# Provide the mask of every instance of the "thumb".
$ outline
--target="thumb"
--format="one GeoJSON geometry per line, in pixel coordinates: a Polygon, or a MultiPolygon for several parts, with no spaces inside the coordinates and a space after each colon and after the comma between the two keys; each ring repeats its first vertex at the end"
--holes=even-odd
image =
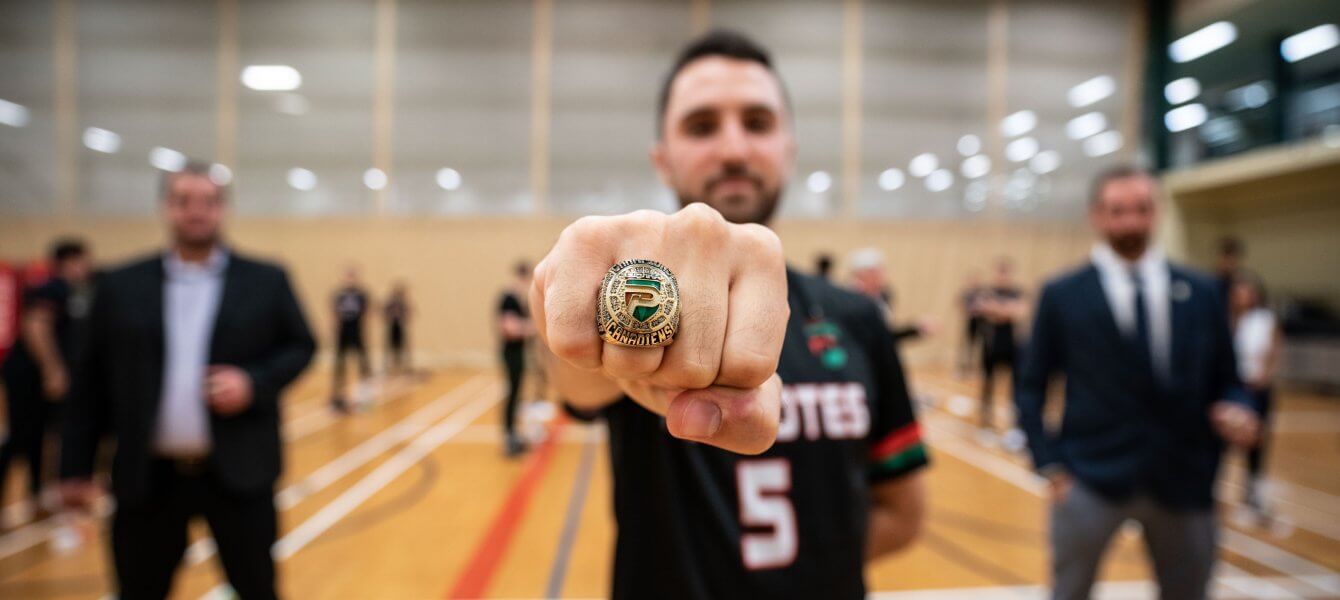
{"type": "Polygon", "coordinates": [[[672,435],[679,438],[703,443],[741,454],[759,454],[771,447],[776,438],[780,414],[781,379],[775,374],[759,388],[745,390],[721,386],[713,386],[705,389],[684,391],[672,400],[666,413],[667,428],[672,435]]]}

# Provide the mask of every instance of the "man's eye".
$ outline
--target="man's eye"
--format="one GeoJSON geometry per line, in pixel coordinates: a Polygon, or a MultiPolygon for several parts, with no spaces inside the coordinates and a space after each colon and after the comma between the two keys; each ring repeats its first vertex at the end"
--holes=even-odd
{"type": "Polygon", "coordinates": [[[706,120],[692,121],[686,124],[685,131],[688,135],[695,137],[704,137],[710,135],[715,131],[716,127],[714,122],[706,120]]]}
{"type": "Polygon", "coordinates": [[[745,127],[750,131],[760,133],[767,132],[772,129],[774,121],[771,117],[767,116],[760,115],[745,118],[745,127]]]}

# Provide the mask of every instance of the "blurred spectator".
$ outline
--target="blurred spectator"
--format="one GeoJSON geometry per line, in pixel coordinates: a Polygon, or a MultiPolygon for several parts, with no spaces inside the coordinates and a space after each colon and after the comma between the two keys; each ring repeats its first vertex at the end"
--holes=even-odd
{"type": "Polygon", "coordinates": [[[965,321],[965,330],[958,352],[958,376],[965,377],[971,372],[973,360],[981,342],[984,320],[981,315],[979,305],[987,290],[983,283],[979,272],[973,271],[968,276],[960,293],[960,301],[959,306],[963,313],[965,321]]]}
{"type": "Polygon", "coordinates": [[[533,330],[527,306],[527,292],[530,287],[531,267],[523,262],[516,265],[513,279],[503,293],[499,307],[498,324],[502,345],[501,352],[508,382],[508,386],[503,423],[505,438],[505,452],[510,457],[518,456],[525,451],[525,443],[516,430],[516,417],[519,409],[521,388],[525,369],[525,353],[526,343],[533,330]]]}
{"type": "Polygon", "coordinates": [[[386,340],[387,344],[387,365],[386,372],[391,373],[402,373],[410,371],[407,335],[408,323],[412,310],[408,295],[407,285],[402,281],[395,284],[383,308],[383,313],[387,328],[386,340]]]}
{"type": "Polygon", "coordinates": [[[115,443],[111,480],[116,506],[111,525],[111,547],[120,599],[166,598],[186,547],[189,520],[204,515],[213,534],[228,581],[242,599],[276,598],[275,570],[270,551],[278,532],[273,490],[281,472],[280,393],[308,364],[315,346],[286,274],[280,267],[246,257],[224,244],[220,234],[225,208],[224,189],[209,178],[208,166],[193,163],[163,177],[163,209],[171,240],[171,247],[108,273],[101,279],[90,317],[87,347],[75,370],[61,460],[62,495],[68,507],[89,509],[96,491],[92,478],[101,436],[109,433],[115,443]]]}
{"type": "Polygon", "coordinates": [[[1230,300],[1230,314],[1239,376],[1246,387],[1261,415],[1262,423],[1262,434],[1255,445],[1247,451],[1248,480],[1243,501],[1261,521],[1268,520],[1268,513],[1262,497],[1261,482],[1264,465],[1264,453],[1272,404],[1272,385],[1279,367],[1281,344],[1281,334],[1274,312],[1268,307],[1265,287],[1259,277],[1240,270],[1231,289],[1230,300]]]}
{"type": "Polygon", "coordinates": [[[849,261],[852,289],[874,300],[881,310],[895,341],[931,336],[934,332],[934,323],[924,317],[909,324],[899,325],[894,323],[894,291],[887,282],[883,255],[876,248],[865,248],[853,252],[849,257],[849,261]]]}
{"type": "Polygon", "coordinates": [[[334,298],[333,308],[337,324],[336,337],[337,341],[334,359],[331,406],[338,411],[348,413],[350,404],[346,392],[345,373],[347,354],[353,353],[358,362],[359,374],[364,380],[372,374],[363,334],[363,324],[369,302],[367,294],[361,285],[356,267],[350,266],[346,268],[342,286],[337,292],[334,298]]]}
{"type": "Polygon", "coordinates": [[[982,349],[981,367],[982,371],[980,426],[984,432],[994,430],[992,411],[994,403],[994,382],[999,370],[1006,370],[1013,385],[1017,348],[1015,326],[1022,318],[1026,309],[1023,300],[1023,293],[1014,280],[1012,262],[1006,256],[997,260],[993,284],[978,295],[974,308],[981,319],[982,349]]]}
{"type": "Polygon", "coordinates": [[[80,341],[78,322],[87,317],[91,268],[91,259],[84,242],[74,239],[64,239],[55,243],[50,254],[52,276],[45,282],[27,291],[24,296],[17,343],[4,362],[3,373],[8,420],[8,433],[0,448],[0,507],[4,506],[3,493],[13,459],[21,456],[27,460],[30,491],[37,518],[44,518],[47,512],[40,502],[45,473],[43,460],[46,432],[55,429],[59,409],[64,403],[70,380],[69,366],[74,362],[80,341]]]}
{"type": "Polygon", "coordinates": [[[1230,299],[1231,290],[1234,283],[1236,274],[1242,269],[1242,261],[1245,254],[1245,247],[1242,241],[1235,237],[1227,236],[1220,239],[1218,246],[1218,252],[1215,273],[1223,306],[1227,307],[1231,304],[1230,299]]]}
{"type": "Polygon", "coordinates": [[[1238,380],[1229,331],[1214,281],[1169,262],[1151,240],[1157,209],[1155,179],[1139,169],[1120,167],[1101,173],[1094,181],[1089,217],[1100,238],[1088,263],[1049,282],[1041,293],[1030,341],[1019,371],[1015,399],[1036,468],[1050,481],[1050,536],[1054,599],[1087,599],[1105,551],[1115,531],[1129,519],[1140,523],[1163,599],[1205,599],[1218,548],[1213,492],[1224,440],[1244,447],[1255,443],[1260,420],[1238,380]],[[1043,410],[1050,380],[1064,374],[1064,412],[1058,431],[1044,429],[1043,410]]]}

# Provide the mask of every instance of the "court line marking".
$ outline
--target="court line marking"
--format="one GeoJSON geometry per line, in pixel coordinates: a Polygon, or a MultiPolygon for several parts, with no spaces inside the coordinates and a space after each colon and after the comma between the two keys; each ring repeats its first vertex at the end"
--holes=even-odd
{"type": "MultiPolygon", "coordinates": [[[[292,508],[305,499],[319,492],[398,445],[413,437],[489,387],[490,376],[481,374],[463,382],[406,417],[314,470],[301,480],[287,486],[275,495],[276,510],[281,513],[292,508]]],[[[211,558],[216,550],[212,536],[205,536],[192,543],[185,555],[188,566],[196,566],[211,558]]]]}
{"type": "MultiPolygon", "coordinates": [[[[499,394],[489,394],[478,398],[454,412],[428,430],[418,435],[411,442],[298,526],[279,539],[272,548],[274,560],[281,562],[290,558],[434,451],[448,440],[501,401],[499,394]]],[[[225,581],[217,585],[203,595],[202,600],[227,597],[228,587],[225,581]]]]}
{"type": "Polygon", "coordinates": [[[568,431],[586,436],[564,520],[564,526],[559,538],[554,560],[544,594],[545,598],[560,598],[573,546],[575,542],[580,524],[590,483],[598,440],[594,432],[604,432],[604,428],[595,426],[569,428],[568,431]]]}
{"type": "MultiPolygon", "coordinates": [[[[0,561],[53,538],[66,528],[65,522],[55,518],[54,514],[52,518],[30,522],[0,536],[0,561]]],[[[293,401],[299,405],[317,404],[317,406],[292,419],[285,420],[283,433],[285,442],[292,442],[314,433],[337,421],[333,418],[327,405],[319,401],[313,402],[308,399],[320,396],[320,392],[301,396],[293,401]],[[301,420],[323,415],[325,419],[311,419],[317,425],[297,425],[301,420]],[[299,428],[296,432],[290,433],[290,428],[299,428]]],[[[114,508],[114,502],[104,500],[95,506],[90,517],[95,520],[100,520],[109,516],[114,508]]],[[[18,508],[11,504],[6,511],[18,508]]],[[[195,549],[198,553],[204,549],[195,549]]]]}
{"type": "MultiPolygon", "coordinates": [[[[925,420],[932,432],[943,434],[931,440],[931,450],[943,450],[961,460],[1039,497],[1044,497],[1046,486],[1045,479],[1022,466],[982,449],[971,447],[957,429],[968,428],[967,424],[935,414],[935,421],[950,420],[951,426],[945,423],[925,420]]],[[[1303,576],[1335,576],[1334,571],[1282,549],[1226,527],[1221,527],[1222,537],[1221,547],[1252,561],[1280,572],[1296,580],[1304,581],[1303,576]]]]}
{"type": "Polygon", "coordinates": [[[551,465],[557,446],[556,441],[566,425],[566,414],[560,412],[553,422],[548,435],[542,444],[528,459],[524,471],[514,483],[507,497],[487,529],[474,548],[471,559],[445,597],[452,599],[473,598],[482,597],[513,539],[521,519],[525,516],[531,497],[551,465]]]}
{"type": "MultiPolygon", "coordinates": [[[[270,549],[276,561],[286,561],[361,505],[394,481],[412,467],[486,412],[502,399],[496,394],[488,394],[475,399],[419,435],[404,447],[325,506],[282,537],[270,549]]],[[[220,583],[201,596],[202,600],[228,596],[228,584],[220,583]]]]}

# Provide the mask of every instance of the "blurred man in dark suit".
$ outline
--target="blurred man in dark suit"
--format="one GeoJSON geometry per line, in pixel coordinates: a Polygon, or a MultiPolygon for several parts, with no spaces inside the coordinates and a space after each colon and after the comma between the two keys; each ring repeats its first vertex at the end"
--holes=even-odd
{"type": "Polygon", "coordinates": [[[207,166],[192,164],[163,178],[163,209],[172,243],[168,249],[109,272],[101,282],[90,317],[88,347],[76,368],[62,455],[63,496],[68,507],[88,507],[94,496],[92,477],[100,438],[107,433],[117,442],[111,477],[117,508],[112,520],[112,550],[121,599],[165,598],[186,546],[188,520],[202,514],[208,522],[229,581],[242,598],[273,598],[277,596],[271,550],[277,531],[273,489],[281,468],[279,393],[306,367],[314,351],[314,342],[284,270],[247,257],[224,245],[220,228],[225,211],[224,189],[210,179],[207,166]]]}
{"type": "Polygon", "coordinates": [[[1213,489],[1224,441],[1245,446],[1252,444],[1259,430],[1259,416],[1239,383],[1231,339],[1217,289],[1212,279],[1169,262],[1150,238],[1157,212],[1155,179],[1143,171],[1124,166],[1102,174],[1094,181],[1090,220],[1099,235],[1090,262],[1047,283],[1039,301],[1032,336],[1018,375],[1015,398],[1036,468],[1049,479],[1051,494],[1051,546],[1055,599],[1087,599],[1105,549],[1118,527],[1129,518],[1141,523],[1163,599],[1191,600],[1204,598],[1215,560],[1218,528],[1214,512],[1213,489]],[[1044,429],[1043,407],[1050,378],[1065,375],[1064,413],[1058,431],[1044,429]]]}

